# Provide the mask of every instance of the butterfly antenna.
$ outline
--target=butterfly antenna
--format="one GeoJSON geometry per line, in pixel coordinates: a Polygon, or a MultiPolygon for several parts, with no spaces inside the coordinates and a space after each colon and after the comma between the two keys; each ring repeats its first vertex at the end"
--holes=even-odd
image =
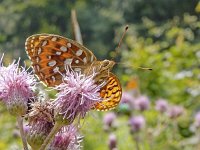
{"type": "Polygon", "coordinates": [[[122,35],[118,44],[117,49],[120,48],[122,41],[129,27],[128,26],[127,24],[125,28],[125,29],[122,35]]]}
{"type": "Polygon", "coordinates": [[[144,67],[136,67],[139,69],[152,71],[153,69],[152,68],[144,67]]]}
{"type": "MultiPolygon", "coordinates": [[[[125,29],[122,35],[116,48],[115,49],[115,53],[113,58],[114,58],[118,55],[120,46],[121,46],[122,42],[127,31],[129,27],[130,26],[126,25],[125,29]]],[[[146,67],[137,67],[130,65],[128,65],[129,67],[131,67],[144,70],[150,70],[150,71],[154,69],[146,67]]],[[[114,62],[117,64],[121,64],[125,66],[127,66],[127,65],[127,64],[120,63],[114,62]]]]}
{"type": "Polygon", "coordinates": [[[119,62],[114,62],[117,64],[122,65],[126,67],[134,68],[139,69],[151,71],[154,69],[152,68],[146,67],[142,67],[138,66],[140,67],[132,65],[129,64],[129,65],[125,63],[119,62]]]}
{"type": "Polygon", "coordinates": [[[127,24],[125,28],[125,29],[120,39],[116,48],[115,47],[115,51],[114,54],[113,59],[118,55],[120,46],[121,46],[122,42],[127,31],[129,27],[128,26],[127,24]]]}

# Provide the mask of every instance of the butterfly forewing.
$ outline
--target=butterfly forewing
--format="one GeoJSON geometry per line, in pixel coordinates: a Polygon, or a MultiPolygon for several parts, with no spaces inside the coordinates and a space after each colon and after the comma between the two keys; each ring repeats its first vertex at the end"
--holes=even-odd
{"type": "Polygon", "coordinates": [[[54,35],[39,34],[39,35],[32,36],[27,39],[26,44],[26,48],[29,56],[32,61],[32,65],[34,69],[36,74],[42,82],[43,81],[46,85],[51,86],[59,85],[62,81],[62,77],[61,73],[65,73],[65,68],[66,66],[70,66],[74,71],[79,71],[83,72],[84,69],[94,61],[96,60],[96,58],[93,54],[93,53],[83,46],[78,43],[74,41],[60,36],[54,35]],[[31,39],[38,39],[35,42],[31,39]],[[31,49],[30,47],[29,45],[31,45],[31,49]]]}
{"type": "Polygon", "coordinates": [[[42,39],[48,36],[48,34],[44,34],[40,35],[39,34],[37,35],[33,35],[26,39],[25,46],[26,51],[30,59],[32,60],[32,57],[35,51],[35,48],[39,43],[42,39]]]}
{"type": "Polygon", "coordinates": [[[109,76],[105,85],[101,88],[100,92],[100,96],[103,100],[103,101],[96,103],[95,108],[96,110],[105,111],[112,109],[114,109],[119,103],[121,99],[122,91],[121,85],[118,79],[113,73],[109,73],[109,76]]]}

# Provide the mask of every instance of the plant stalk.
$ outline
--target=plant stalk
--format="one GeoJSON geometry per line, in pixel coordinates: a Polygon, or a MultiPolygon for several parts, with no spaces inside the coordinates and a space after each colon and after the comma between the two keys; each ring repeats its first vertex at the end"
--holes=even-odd
{"type": "Polygon", "coordinates": [[[78,43],[83,44],[83,42],[80,28],[77,18],[76,11],[73,9],[71,12],[71,19],[72,23],[73,33],[75,39],[78,43]]]}
{"type": "Polygon", "coordinates": [[[59,130],[59,129],[63,126],[57,123],[56,122],[53,128],[47,137],[42,145],[39,150],[45,150],[50,142],[51,142],[54,136],[59,130]]]}
{"type": "Polygon", "coordinates": [[[24,132],[23,125],[23,118],[20,116],[18,116],[17,119],[18,125],[20,132],[21,137],[24,149],[24,150],[28,150],[28,147],[26,139],[24,132]]]}
{"type": "Polygon", "coordinates": [[[140,150],[139,142],[139,138],[138,135],[133,135],[134,140],[135,142],[136,150],[140,150]]]}

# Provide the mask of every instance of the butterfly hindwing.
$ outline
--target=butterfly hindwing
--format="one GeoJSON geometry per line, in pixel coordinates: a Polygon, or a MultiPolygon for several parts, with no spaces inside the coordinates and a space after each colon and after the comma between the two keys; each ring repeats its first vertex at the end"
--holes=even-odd
{"type": "Polygon", "coordinates": [[[105,85],[101,88],[100,92],[100,96],[103,100],[100,102],[96,103],[94,110],[95,109],[101,111],[105,111],[115,108],[119,103],[121,99],[122,91],[122,89],[120,83],[118,79],[114,74],[110,72],[109,75],[109,76],[105,85]]]}

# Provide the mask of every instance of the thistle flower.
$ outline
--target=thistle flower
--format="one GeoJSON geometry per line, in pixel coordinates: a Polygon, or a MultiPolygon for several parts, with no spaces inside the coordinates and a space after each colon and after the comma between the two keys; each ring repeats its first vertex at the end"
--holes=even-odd
{"type": "Polygon", "coordinates": [[[103,119],[104,125],[104,129],[107,130],[111,127],[113,127],[115,119],[116,119],[116,114],[113,112],[112,112],[105,114],[105,115],[103,119]]]}
{"type": "Polygon", "coordinates": [[[19,130],[15,129],[12,134],[13,134],[14,139],[15,138],[19,138],[20,137],[20,133],[19,130]]]}
{"type": "Polygon", "coordinates": [[[136,109],[143,111],[148,109],[150,105],[149,99],[145,96],[141,96],[139,97],[134,101],[134,105],[136,109]]]}
{"type": "Polygon", "coordinates": [[[117,150],[117,139],[115,134],[111,133],[109,136],[109,142],[108,140],[109,150],[117,150]]]}
{"type": "Polygon", "coordinates": [[[124,92],[123,91],[121,100],[120,104],[123,104],[121,105],[126,104],[130,107],[128,108],[131,109],[134,107],[134,102],[135,98],[128,92],[124,92]]]}
{"type": "Polygon", "coordinates": [[[168,107],[168,102],[167,101],[163,99],[160,99],[156,101],[155,109],[160,112],[163,113],[167,111],[168,107]]]}
{"type": "Polygon", "coordinates": [[[43,101],[45,102],[36,102],[32,104],[32,109],[28,115],[29,123],[28,130],[26,131],[27,136],[27,140],[30,145],[33,149],[39,149],[42,144],[50,132],[53,127],[54,123],[52,109],[50,103],[43,101]]]}
{"type": "Polygon", "coordinates": [[[129,124],[131,128],[131,131],[132,133],[140,131],[143,127],[144,129],[145,124],[145,120],[143,116],[134,116],[129,120],[129,124]]]}
{"type": "Polygon", "coordinates": [[[80,136],[77,131],[77,128],[73,127],[75,126],[70,125],[69,126],[65,126],[61,128],[59,132],[57,133],[47,149],[50,150],[80,150],[81,146],[80,143],[82,142],[82,138],[84,138],[80,136]]]}
{"type": "Polygon", "coordinates": [[[23,129],[26,136],[29,132],[30,128],[30,126],[29,125],[23,125],[23,129]]]}
{"type": "Polygon", "coordinates": [[[194,117],[194,125],[197,129],[198,128],[200,127],[200,112],[197,112],[194,117]]]}
{"type": "Polygon", "coordinates": [[[176,105],[172,106],[170,106],[167,112],[168,116],[172,119],[176,118],[182,115],[184,110],[183,107],[176,105]]]}
{"type": "Polygon", "coordinates": [[[60,90],[55,101],[54,102],[56,121],[60,120],[62,122],[64,118],[67,122],[67,124],[72,123],[75,118],[78,117],[79,119],[84,117],[86,113],[87,112],[94,107],[94,105],[98,102],[102,100],[99,93],[100,89],[103,85],[104,84],[96,85],[94,80],[93,79],[96,74],[94,73],[91,75],[87,76],[83,74],[80,72],[69,71],[68,67],[67,69],[66,67],[66,73],[64,77],[63,78],[63,82],[59,86],[55,87],[56,90],[60,90]]]}
{"type": "Polygon", "coordinates": [[[26,69],[22,67],[19,67],[19,60],[16,64],[15,61],[12,64],[7,67],[3,66],[2,62],[0,62],[1,63],[0,68],[0,98],[6,105],[10,113],[14,114],[18,116],[24,115],[27,111],[28,108],[27,103],[28,105],[28,100],[33,97],[33,91],[36,83],[35,80],[34,76],[29,73],[28,73],[26,69]]]}

